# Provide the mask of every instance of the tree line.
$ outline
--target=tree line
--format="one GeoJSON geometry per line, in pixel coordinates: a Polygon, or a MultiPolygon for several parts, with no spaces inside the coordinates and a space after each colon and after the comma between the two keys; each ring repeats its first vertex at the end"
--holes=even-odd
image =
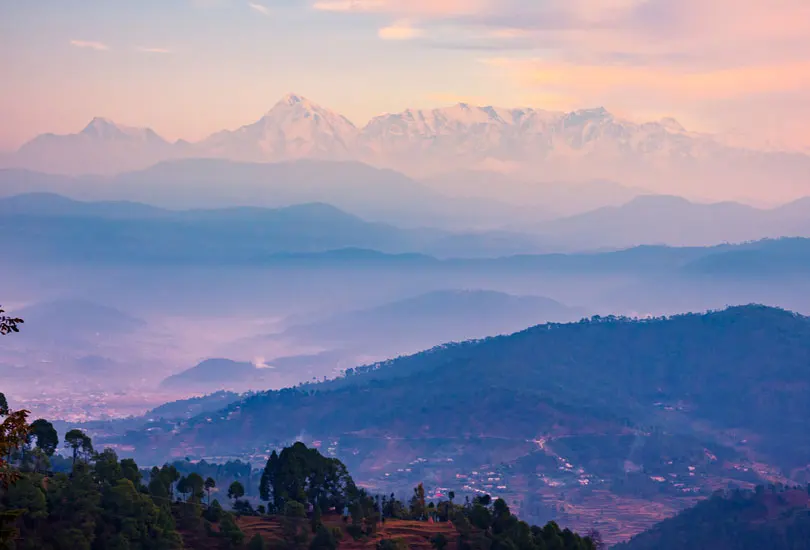
{"type": "MultiPolygon", "coordinates": [[[[481,496],[458,504],[452,491],[446,500],[428,503],[423,485],[418,485],[407,502],[390,495],[373,495],[356,484],[342,462],[298,443],[271,454],[261,474],[258,490],[262,504],[255,507],[245,497],[245,487],[238,479],[219,489],[215,479],[192,471],[185,476],[172,464],[154,467],[145,475],[132,458],[119,459],[114,449],[94,450],[91,438],[79,430],[70,430],[63,440],[70,472],[50,472],[50,458],[57,459],[58,436],[50,423],[37,420],[18,432],[5,430],[6,421],[16,413],[4,405],[2,466],[7,474],[0,488],[0,548],[20,550],[49,549],[105,550],[110,549],[166,550],[183,548],[264,549],[269,548],[336,549],[344,535],[357,540],[374,541],[387,520],[451,522],[457,533],[456,547],[467,550],[490,549],[591,550],[597,548],[593,538],[582,537],[551,522],[543,528],[526,524],[512,514],[504,500],[481,496]],[[248,541],[239,525],[239,516],[260,516],[279,521],[282,540],[266,540],[257,534],[248,541]],[[211,492],[228,496],[225,507],[211,492]]],[[[402,541],[383,537],[376,544],[379,549],[404,548],[402,541]]],[[[443,549],[453,542],[441,532],[429,540],[435,548],[443,549]]]]}

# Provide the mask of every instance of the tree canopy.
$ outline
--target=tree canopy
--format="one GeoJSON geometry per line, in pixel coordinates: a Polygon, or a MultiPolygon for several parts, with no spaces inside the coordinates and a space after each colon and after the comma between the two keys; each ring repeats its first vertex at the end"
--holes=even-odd
{"type": "Polygon", "coordinates": [[[5,311],[0,304],[0,335],[6,335],[11,333],[15,333],[19,332],[19,325],[24,323],[23,319],[15,317],[5,315],[5,311]]]}
{"type": "Polygon", "coordinates": [[[283,510],[287,501],[294,501],[320,508],[324,512],[330,509],[341,511],[345,508],[357,490],[354,482],[344,464],[337,459],[324,457],[317,449],[309,449],[303,443],[297,442],[290,447],[283,449],[279,455],[273,450],[264,469],[260,483],[260,495],[262,499],[269,502],[274,510],[283,510]]]}

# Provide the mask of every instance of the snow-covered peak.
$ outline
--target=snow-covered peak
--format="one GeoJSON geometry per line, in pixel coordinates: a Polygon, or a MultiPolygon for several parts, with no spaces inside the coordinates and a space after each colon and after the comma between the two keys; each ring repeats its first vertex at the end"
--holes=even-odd
{"type": "Polygon", "coordinates": [[[307,99],[297,94],[293,93],[287,93],[280,101],[287,104],[292,105],[299,103],[308,103],[307,99]]]}
{"type": "Polygon", "coordinates": [[[165,143],[165,140],[149,128],[139,128],[119,125],[109,119],[102,117],[94,117],[79,134],[90,138],[104,140],[126,140],[159,143],[165,143]]]}
{"type": "Polygon", "coordinates": [[[291,93],[284,96],[260,120],[233,131],[222,131],[211,136],[202,143],[203,148],[218,156],[249,160],[286,160],[302,158],[314,158],[345,159],[350,158],[358,133],[357,129],[348,119],[297,94],[291,93]]]}
{"type": "Polygon", "coordinates": [[[584,124],[590,122],[597,122],[608,121],[614,118],[612,116],[604,107],[596,107],[598,108],[583,109],[577,110],[567,114],[565,118],[566,125],[574,124],[575,125],[584,124]]]}
{"type": "Polygon", "coordinates": [[[323,107],[308,99],[297,94],[289,93],[279,100],[265,115],[265,117],[280,113],[287,113],[291,112],[304,113],[316,113],[322,116],[345,118],[340,115],[328,109],[323,107]]]}
{"type": "Polygon", "coordinates": [[[684,127],[675,119],[671,117],[665,117],[659,121],[662,127],[663,127],[669,131],[674,132],[680,133],[686,131],[684,127]]]}
{"type": "Polygon", "coordinates": [[[119,132],[117,125],[109,119],[102,117],[94,117],[84,128],[81,132],[82,134],[101,137],[112,132],[119,132]]]}

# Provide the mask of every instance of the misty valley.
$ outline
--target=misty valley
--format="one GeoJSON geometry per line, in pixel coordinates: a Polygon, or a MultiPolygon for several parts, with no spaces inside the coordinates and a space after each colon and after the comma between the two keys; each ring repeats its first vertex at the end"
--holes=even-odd
{"type": "Polygon", "coordinates": [[[751,1],[715,0],[193,0],[128,2],[41,0],[0,5],[0,550],[810,550],[810,4],[807,0],[751,1]]]}
{"type": "MultiPolygon", "coordinates": [[[[623,542],[671,517],[720,491],[808,484],[810,445],[805,434],[810,328],[810,228],[803,198],[771,210],[734,203],[702,204],[671,196],[642,194],[573,214],[548,214],[573,208],[558,197],[539,222],[505,224],[508,215],[496,212],[481,225],[463,221],[467,203],[433,202],[431,208],[457,214],[452,226],[427,225],[406,202],[394,220],[357,214],[376,207],[374,194],[356,195],[355,204],[329,205],[334,189],[312,187],[307,202],[279,206],[240,204],[239,190],[292,183],[272,179],[283,171],[293,183],[298,172],[321,170],[325,182],[341,171],[367,170],[356,165],[313,162],[283,166],[244,165],[264,175],[233,188],[232,207],[168,207],[156,187],[152,204],[123,184],[115,193],[77,179],[38,185],[15,195],[16,170],[1,172],[8,196],[0,198],[4,309],[23,320],[19,332],[3,339],[0,370],[8,403],[52,422],[60,434],[79,429],[97,445],[150,466],[175,461],[194,472],[194,464],[239,465],[252,480],[273,452],[299,441],[345,463],[365,489],[378,494],[403,494],[420,482],[435,499],[453,495],[500,497],[521,519],[542,525],[550,521],[582,533],[596,530],[607,543],[623,542]]],[[[387,184],[391,173],[369,171],[361,187],[387,184]]],[[[508,205],[516,221],[526,212],[508,205]]],[[[187,197],[204,197],[187,184],[187,197]]]]}

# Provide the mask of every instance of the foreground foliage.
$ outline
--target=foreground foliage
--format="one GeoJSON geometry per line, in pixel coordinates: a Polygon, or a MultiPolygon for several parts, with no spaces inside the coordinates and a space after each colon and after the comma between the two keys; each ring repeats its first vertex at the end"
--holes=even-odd
{"type": "Polygon", "coordinates": [[[810,488],[788,488],[772,486],[768,488],[758,487],[756,491],[732,491],[724,494],[719,493],[674,517],[664,521],[626,543],[616,546],[616,550],[680,550],[686,548],[693,550],[810,550],[810,488]]]}
{"type": "MultiPolygon", "coordinates": [[[[132,459],[120,459],[112,449],[94,452],[88,437],[77,429],[67,433],[66,446],[71,453],[70,473],[55,473],[46,469],[58,443],[47,422],[41,419],[24,429],[22,435],[13,443],[7,467],[16,475],[0,493],[0,549],[138,550],[273,548],[336,549],[344,537],[372,542],[386,520],[396,518],[427,522],[452,522],[458,548],[470,550],[506,549],[595,550],[594,542],[551,523],[542,528],[531,526],[511,514],[505,501],[482,497],[458,506],[451,501],[426,502],[424,489],[420,484],[407,504],[392,496],[373,496],[356,485],[340,460],[326,457],[300,443],[271,455],[261,478],[259,493],[266,503],[255,509],[245,497],[245,487],[235,480],[226,488],[232,512],[226,511],[217,499],[211,499],[211,491],[218,491],[216,481],[193,471],[184,476],[173,464],[152,468],[146,476],[132,459]],[[269,510],[280,528],[281,540],[266,541],[260,534],[248,538],[239,527],[237,515],[262,516],[269,510]],[[337,518],[343,515],[343,528],[329,526],[322,521],[327,514],[337,518]],[[40,460],[32,461],[33,449],[46,449],[40,460]]],[[[452,541],[442,533],[426,538],[434,548],[446,548],[452,541]]],[[[375,544],[379,548],[408,548],[400,539],[382,538],[375,544]]]]}

